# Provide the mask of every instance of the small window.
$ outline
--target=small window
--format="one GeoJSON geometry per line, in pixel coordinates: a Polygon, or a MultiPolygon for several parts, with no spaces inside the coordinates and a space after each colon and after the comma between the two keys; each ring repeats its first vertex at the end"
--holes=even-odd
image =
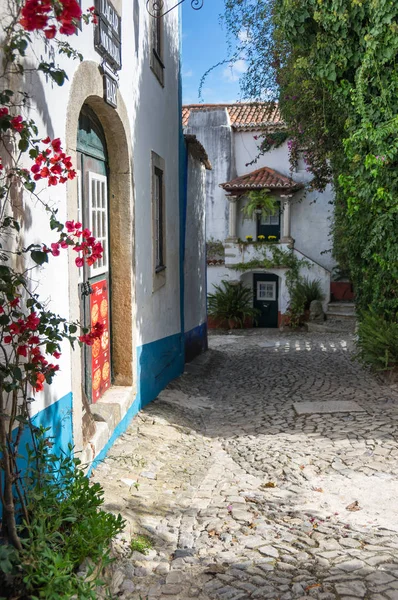
{"type": "Polygon", "coordinates": [[[150,64],[151,68],[161,85],[164,86],[164,74],[163,51],[163,25],[164,17],[155,18],[157,17],[150,17],[151,21],[150,25],[151,29],[151,51],[150,64]]]}
{"type": "Polygon", "coordinates": [[[276,300],[276,282],[269,282],[257,281],[257,300],[274,301],[276,300]]]}
{"type": "Polygon", "coordinates": [[[280,219],[279,212],[278,212],[274,215],[269,215],[266,217],[262,217],[261,220],[261,225],[279,225],[280,219]]]}
{"type": "Polygon", "coordinates": [[[153,291],[155,291],[165,284],[166,280],[166,244],[165,185],[165,161],[159,156],[152,151],[151,171],[152,175],[152,229],[153,251],[153,291]]]}
{"type": "Polygon", "coordinates": [[[154,233],[155,237],[154,241],[155,247],[155,271],[157,272],[164,269],[164,253],[163,232],[164,228],[163,217],[163,171],[155,166],[154,171],[154,211],[155,229],[154,233]]]}

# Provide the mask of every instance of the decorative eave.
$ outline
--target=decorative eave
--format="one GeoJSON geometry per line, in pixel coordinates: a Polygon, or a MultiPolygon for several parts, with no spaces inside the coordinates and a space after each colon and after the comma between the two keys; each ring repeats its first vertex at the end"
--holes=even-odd
{"type": "Polygon", "coordinates": [[[268,122],[257,123],[253,123],[239,124],[232,125],[232,129],[236,131],[262,131],[273,132],[273,131],[286,129],[285,123],[281,122],[280,123],[268,122]]]}
{"type": "Polygon", "coordinates": [[[184,134],[184,138],[188,146],[190,152],[192,156],[198,160],[200,160],[207,170],[212,170],[212,167],[205,149],[201,143],[197,138],[196,135],[190,134],[184,134]]]}
{"type": "Polygon", "coordinates": [[[233,195],[237,195],[256,190],[265,189],[294,192],[304,187],[302,183],[295,182],[294,180],[268,167],[263,167],[250,173],[241,176],[220,185],[225,191],[229,192],[233,195]]]}

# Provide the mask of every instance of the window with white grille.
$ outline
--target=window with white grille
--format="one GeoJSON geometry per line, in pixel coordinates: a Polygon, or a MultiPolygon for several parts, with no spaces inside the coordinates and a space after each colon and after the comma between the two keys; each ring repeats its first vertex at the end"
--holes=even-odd
{"type": "Polygon", "coordinates": [[[106,176],[91,172],[89,172],[89,195],[90,229],[96,240],[102,244],[103,250],[103,254],[102,258],[96,261],[90,268],[90,278],[107,272],[109,267],[108,252],[108,218],[107,195],[107,180],[106,176]]]}
{"type": "Polygon", "coordinates": [[[259,281],[257,284],[257,300],[274,301],[276,300],[276,282],[268,282],[259,281]]]}
{"type": "Polygon", "coordinates": [[[279,225],[280,219],[279,212],[278,212],[274,215],[269,215],[266,217],[262,216],[261,219],[261,225],[279,225]]]}

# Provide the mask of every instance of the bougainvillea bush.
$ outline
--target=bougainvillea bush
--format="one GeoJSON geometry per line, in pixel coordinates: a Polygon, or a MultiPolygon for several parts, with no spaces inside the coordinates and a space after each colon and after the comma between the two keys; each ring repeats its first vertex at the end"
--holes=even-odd
{"type": "MultiPolygon", "coordinates": [[[[58,505],[59,510],[70,494],[76,494],[79,481],[79,501],[84,516],[84,502],[101,494],[82,481],[77,462],[70,458],[55,458],[49,450],[53,443],[34,427],[30,419],[31,407],[40,392],[50,385],[58,370],[63,342],[92,345],[93,341],[102,336],[102,326],[98,324],[90,330],[82,329],[78,323],[69,323],[65,315],[56,314],[51,299],[40,298],[40,271],[51,261],[57,261],[62,252],[71,253],[77,269],[92,265],[102,257],[103,247],[81,223],[73,221],[60,222],[57,215],[56,202],[51,200],[51,190],[75,180],[76,173],[70,157],[65,153],[61,138],[50,138],[45,131],[40,131],[31,117],[33,101],[25,90],[26,70],[47,76],[44,85],[63,84],[68,75],[56,63],[39,61],[31,48],[32,43],[45,45],[47,56],[63,56],[78,60],[82,58],[68,43],[68,37],[76,33],[79,22],[97,22],[93,6],[84,16],[76,0],[16,0],[8,3],[0,33],[3,61],[0,74],[0,350],[2,357],[0,365],[0,498],[2,513],[0,544],[0,572],[11,573],[14,564],[19,564],[19,574],[25,573],[27,589],[41,597],[51,597],[36,591],[41,589],[40,572],[29,578],[21,557],[33,557],[39,562],[47,555],[49,562],[54,558],[43,540],[52,527],[51,518],[38,520],[38,503],[54,494],[52,506],[58,505]],[[48,214],[49,228],[35,232],[37,242],[24,246],[24,214],[48,214]],[[29,453],[29,485],[20,466],[20,441],[26,428],[30,429],[32,444],[29,453]],[[49,475],[55,475],[59,485],[50,494],[49,475]],[[46,202],[40,192],[47,187],[46,202]]],[[[102,543],[120,529],[121,523],[101,516],[102,543]]],[[[62,535],[54,536],[56,550],[62,555],[62,535]]],[[[69,524],[67,537],[73,536],[74,519],[66,519],[69,524]]],[[[77,527],[84,529],[84,517],[77,527]]],[[[95,512],[91,512],[90,518],[95,520],[95,512]]]]}

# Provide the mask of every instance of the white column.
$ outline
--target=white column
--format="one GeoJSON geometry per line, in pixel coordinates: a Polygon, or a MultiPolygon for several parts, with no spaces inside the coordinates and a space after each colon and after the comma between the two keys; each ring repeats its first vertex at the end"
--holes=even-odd
{"type": "Polygon", "coordinates": [[[291,235],[291,195],[287,196],[281,195],[281,199],[283,204],[283,218],[282,237],[281,241],[284,243],[291,243],[294,241],[291,235]]]}
{"type": "Polygon", "coordinates": [[[237,205],[238,197],[234,196],[228,196],[229,206],[229,234],[227,239],[230,241],[237,241],[237,205]]]}

